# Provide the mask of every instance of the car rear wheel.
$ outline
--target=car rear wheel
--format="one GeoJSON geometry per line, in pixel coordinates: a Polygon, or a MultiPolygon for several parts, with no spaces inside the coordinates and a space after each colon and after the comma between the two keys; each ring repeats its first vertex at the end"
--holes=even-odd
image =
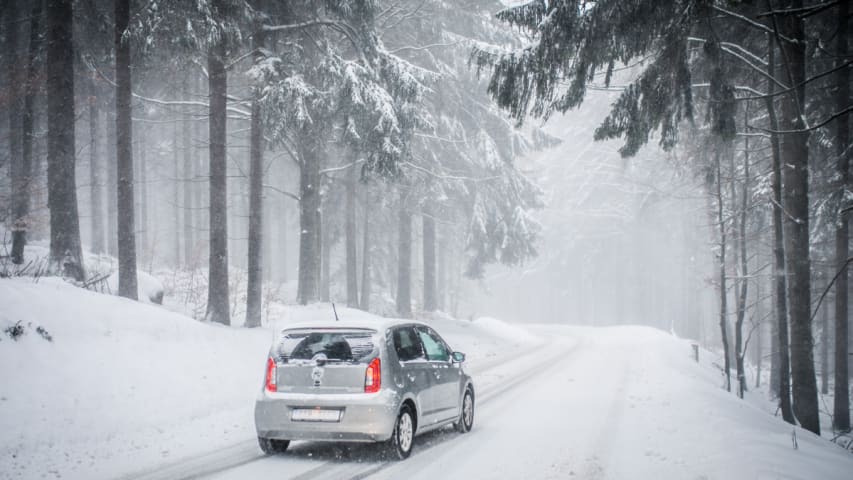
{"type": "Polygon", "coordinates": [[[260,448],[263,452],[268,455],[284,453],[287,449],[289,445],[290,441],[288,440],[271,439],[259,437],[258,439],[260,448]]]}
{"type": "Polygon", "coordinates": [[[473,392],[468,388],[463,396],[462,407],[459,418],[454,425],[457,431],[461,433],[466,433],[470,431],[473,425],[474,413],[474,399],[473,392]]]}
{"type": "Polygon", "coordinates": [[[389,448],[393,456],[401,460],[409,457],[413,445],[415,430],[415,423],[413,413],[408,405],[403,405],[398,415],[392,436],[389,442],[389,448]]]}

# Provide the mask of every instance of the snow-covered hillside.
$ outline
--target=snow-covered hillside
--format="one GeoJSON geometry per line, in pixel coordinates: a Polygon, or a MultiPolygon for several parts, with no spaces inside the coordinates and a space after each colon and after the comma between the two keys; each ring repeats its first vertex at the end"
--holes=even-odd
{"type": "MultiPolygon", "coordinates": [[[[161,307],[77,288],[57,278],[46,277],[34,282],[32,278],[0,279],[0,331],[20,323],[25,333],[16,340],[0,333],[0,459],[0,478],[111,478],[178,458],[190,456],[254,437],[253,402],[262,380],[263,368],[273,331],[290,323],[334,320],[330,304],[317,304],[306,307],[277,305],[280,316],[272,320],[272,327],[261,329],[230,328],[200,322],[161,307]],[[50,342],[35,330],[40,327],[52,337],[50,342]]],[[[495,320],[473,322],[439,318],[430,320],[455,348],[467,353],[471,366],[508,356],[539,340],[530,334],[516,335],[514,328],[495,320]]],[[[365,312],[337,307],[341,318],[377,318],[365,312]]]]}

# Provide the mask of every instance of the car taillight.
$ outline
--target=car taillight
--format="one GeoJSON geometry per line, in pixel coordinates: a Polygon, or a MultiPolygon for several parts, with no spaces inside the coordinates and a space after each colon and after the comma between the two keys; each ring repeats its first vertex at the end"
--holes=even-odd
{"type": "Polygon", "coordinates": [[[276,392],[277,390],[276,377],[277,369],[275,360],[271,357],[268,357],[266,372],[265,383],[265,387],[266,391],[271,392],[276,392]]]}
{"type": "Polygon", "coordinates": [[[374,393],[379,391],[381,386],[381,363],[379,358],[376,358],[371,361],[366,370],[365,375],[365,380],[364,393],[374,393]]]}

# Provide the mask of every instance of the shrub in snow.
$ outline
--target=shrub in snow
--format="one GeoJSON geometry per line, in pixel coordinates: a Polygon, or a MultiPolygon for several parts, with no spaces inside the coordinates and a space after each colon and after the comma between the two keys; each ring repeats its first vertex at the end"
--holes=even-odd
{"type": "Polygon", "coordinates": [[[21,323],[21,320],[16,323],[6,328],[4,331],[11,339],[16,341],[26,333],[24,327],[21,323]]]}
{"type": "MultiPolygon", "coordinates": [[[[32,323],[28,323],[27,325],[23,325],[21,320],[15,323],[16,324],[11,325],[4,329],[4,333],[10,338],[15,341],[17,341],[26,334],[28,329],[32,330],[32,323]]],[[[37,326],[36,331],[40,337],[49,342],[52,342],[52,336],[43,326],[37,326]]]]}

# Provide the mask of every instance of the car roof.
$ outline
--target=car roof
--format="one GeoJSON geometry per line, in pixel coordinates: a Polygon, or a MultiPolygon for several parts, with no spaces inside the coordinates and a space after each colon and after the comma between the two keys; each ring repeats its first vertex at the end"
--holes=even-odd
{"type": "Polygon", "coordinates": [[[332,329],[367,329],[379,331],[383,331],[393,327],[405,325],[418,325],[429,326],[423,322],[407,319],[387,318],[375,317],[377,318],[349,320],[345,319],[337,321],[332,320],[323,322],[301,322],[288,325],[281,330],[282,333],[293,330],[332,329]]]}

